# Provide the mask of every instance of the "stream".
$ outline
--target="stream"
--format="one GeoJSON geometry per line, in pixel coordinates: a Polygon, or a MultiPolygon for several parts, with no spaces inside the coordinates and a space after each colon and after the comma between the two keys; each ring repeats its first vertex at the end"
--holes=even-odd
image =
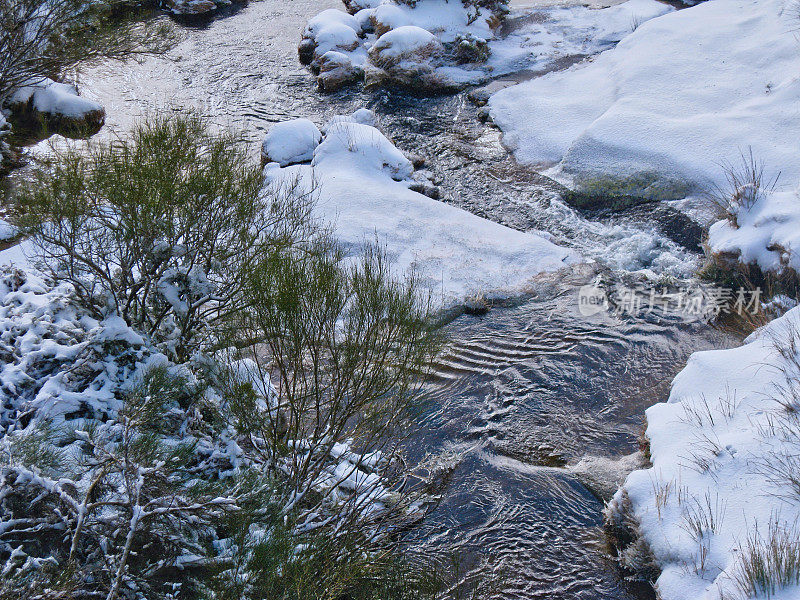
{"type": "MultiPolygon", "coordinates": [[[[694,351],[738,345],[741,335],[709,325],[705,319],[678,315],[616,315],[604,312],[587,318],[578,311],[577,290],[601,273],[612,285],[633,278],[642,268],[675,281],[690,277],[701,257],[675,241],[675,224],[660,220],[657,210],[590,218],[562,203],[555,183],[515,163],[500,143],[500,131],[478,120],[478,109],[462,94],[424,99],[396,91],[364,92],[357,88],[326,96],[318,91],[313,77],[297,62],[296,45],[306,20],[325,8],[342,8],[340,0],[263,0],[231,9],[203,25],[178,24],[184,40],[166,56],[98,66],[75,75],[83,94],[106,106],[106,126],[94,140],[125,133],[141,114],[192,106],[218,125],[243,130],[256,156],[262,136],[274,122],[304,116],[320,124],[332,116],[367,106],[378,114],[381,128],[402,150],[422,155],[442,190],[444,201],[522,231],[546,231],[557,243],[574,248],[595,263],[538,278],[533,297],[514,306],[496,307],[483,316],[462,315],[445,327],[449,342],[422,394],[418,426],[411,439],[411,459],[430,457],[453,468],[441,501],[416,534],[420,548],[457,552],[469,571],[497,574],[496,598],[626,600],[654,597],[651,588],[626,582],[603,547],[601,491],[571,466],[588,457],[622,478],[613,461],[637,451],[645,408],[667,397],[671,380],[694,351]]],[[[595,479],[610,479],[598,466],[595,479]]],[[[43,141],[32,152],[47,151],[43,141]]]]}

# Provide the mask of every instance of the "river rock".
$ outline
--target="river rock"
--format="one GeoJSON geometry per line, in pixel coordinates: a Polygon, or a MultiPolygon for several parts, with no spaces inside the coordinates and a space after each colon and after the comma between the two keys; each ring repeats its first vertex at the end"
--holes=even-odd
{"type": "Polygon", "coordinates": [[[19,88],[11,95],[7,106],[11,113],[12,120],[26,127],[37,128],[45,128],[51,132],[82,136],[94,134],[104,125],[105,109],[99,104],[80,96],[76,86],[57,82],[48,79],[19,88]]]}
{"type": "Polygon", "coordinates": [[[390,4],[384,4],[379,6],[370,12],[370,20],[375,34],[381,36],[394,29],[412,25],[406,12],[396,5],[390,4]]]}
{"type": "Polygon", "coordinates": [[[369,51],[370,64],[365,69],[365,79],[368,86],[394,85],[426,93],[436,93],[453,90],[458,87],[452,80],[436,68],[440,63],[444,53],[444,46],[432,33],[415,26],[402,26],[381,35],[369,51]]]}
{"type": "Polygon", "coordinates": [[[275,124],[270,129],[262,143],[262,164],[276,162],[282,167],[311,161],[315,150],[321,141],[322,135],[318,127],[308,119],[301,118],[275,124]]]}
{"type": "Polygon", "coordinates": [[[381,5],[382,0],[343,0],[346,8],[351,14],[355,14],[363,10],[376,8],[381,5]]]}
{"type": "Polygon", "coordinates": [[[343,11],[334,9],[328,9],[318,14],[308,22],[303,32],[301,41],[298,47],[298,53],[301,64],[310,65],[315,73],[319,71],[321,58],[328,52],[334,51],[346,54],[357,50],[361,45],[360,37],[363,33],[359,21],[351,15],[343,11]]]}
{"type": "Polygon", "coordinates": [[[329,51],[320,57],[318,62],[319,74],[317,78],[318,84],[321,90],[328,92],[332,92],[363,79],[364,75],[364,70],[361,66],[353,64],[351,60],[346,54],[335,51],[329,51]]]}
{"type": "Polygon", "coordinates": [[[206,15],[210,14],[216,11],[218,7],[217,3],[212,0],[167,0],[167,6],[172,14],[190,17],[206,15]]]}
{"type": "Polygon", "coordinates": [[[405,62],[416,63],[426,63],[439,58],[444,54],[444,48],[441,42],[430,32],[419,27],[410,25],[396,28],[380,36],[369,51],[369,57],[373,64],[384,69],[395,67],[405,62]]]}

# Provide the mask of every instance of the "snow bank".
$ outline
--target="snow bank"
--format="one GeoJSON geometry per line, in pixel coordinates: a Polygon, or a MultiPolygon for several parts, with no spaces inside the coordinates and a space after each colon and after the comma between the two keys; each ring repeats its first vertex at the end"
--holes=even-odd
{"type": "MultiPolygon", "coordinates": [[[[784,476],[789,473],[797,477],[800,425],[797,415],[800,404],[797,383],[800,376],[800,308],[796,308],[749,337],[740,348],[694,353],[683,371],[675,378],[668,402],[652,406],[647,412],[652,468],[632,472],[610,506],[609,516],[612,523],[622,520],[625,505],[639,523],[639,531],[662,571],[656,584],[663,600],[690,600],[751,597],[736,586],[747,539],[758,533],[764,541],[770,537],[770,527],[791,531],[795,544],[800,543],[797,527],[800,516],[797,489],[784,476]]],[[[800,586],[791,586],[773,597],[798,598],[800,586]]],[[[638,560],[632,544],[622,558],[629,566],[638,560]]]]}
{"type": "Polygon", "coordinates": [[[759,197],[756,203],[750,208],[740,207],[735,210],[736,220],[735,224],[726,219],[715,223],[709,230],[708,245],[713,253],[723,255],[732,255],[745,264],[755,264],[763,271],[781,273],[788,267],[800,274],[800,199],[796,191],[784,192],[767,193],[759,197]]]}
{"type": "Polygon", "coordinates": [[[411,191],[413,168],[410,162],[380,131],[363,123],[366,115],[360,110],[358,123],[350,119],[336,119],[325,127],[326,135],[315,151],[312,164],[283,168],[274,163],[265,167],[265,179],[268,185],[289,185],[297,179],[305,186],[317,185],[316,217],[333,224],[335,235],[353,255],[359,254],[366,244],[378,241],[383,247],[399,275],[414,268],[422,286],[432,292],[434,299],[448,305],[457,304],[472,296],[508,296],[521,293],[535,275],[578,262],[580,258],[575,252],[557,246],[539,236],[513,230],[411,191]]]}
{"type": "Polygon", "coordinates": [[[630,191],[656,197],[681,198],[714,183],[725,183],[720,163],[737,159],[741,150],[751,145],[754,155],[794,184],[800,175],[800,149],[796,132],[800,126],[800,113],[795,108],[800,100],[800,56],[793,18],[782,0],[714,0],[644,22],[614,48],[591,60],[561,72],[555,72],[496,93],[489,101],[491,117],[504,133],[504,141],[521,162],[556,167],[554,173],[579,187],[596,185],[609,177],[625,179],[630,191]]]}
{"type": "Polygon", "coordinates": [[[265,163],[276,162],[283,166],[310,161],[312,159],[314,150],[320,142],[322,136],[319,130],[310,120],[302,118],[275,124],[271,127],[262,144],[262,159],[265,163]]]}

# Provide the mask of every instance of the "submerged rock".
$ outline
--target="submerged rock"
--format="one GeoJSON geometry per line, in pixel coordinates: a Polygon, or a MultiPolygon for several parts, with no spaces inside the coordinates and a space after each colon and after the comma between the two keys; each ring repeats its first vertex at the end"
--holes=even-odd
{"type": "Polygon", "coordinates": [[[207,15],[216,11],[219,5],[213,0],[167,0],[167,6],[173,14],[192,17],[197,16],[207,15]]]}

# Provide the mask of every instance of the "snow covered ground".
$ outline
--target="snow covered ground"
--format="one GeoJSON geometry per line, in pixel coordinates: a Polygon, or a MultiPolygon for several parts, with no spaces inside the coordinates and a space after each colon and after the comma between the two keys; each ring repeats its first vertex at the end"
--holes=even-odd
{"type": "Polygon", "coordinates": [[[739,228],[720,223],[713,228],[710,243],[712,251],[740,253],[744,261],[755,261],[765,269],[797,262],[797,201],[793,192],[800,181],[800,113],[796,108],[800,99],[800,45],[795,34],[800,24],[792,3],[785,0],[715,0],[649,20],[639,26],[612,49],[578,65],[497,92],[489,101],[491,118],[504,132],[504,141],[519,161],[548,169],[547,173],[576,188],[629,194],[660,199],[692,198],[682,206],[697,209],[710,189],[728,187],[724,165],[736,165],[751,148],[755,160],[765,166],[765,180],[781,172],[776,194],[764,193],[754,207],[739,207],[739,228]]]}
{"type": "MultiPolygon", "coordinates": [[[[629,509],[640,525],[639,530],[662,570],[657,586],[663,600],[735,599],[752,597],[742,566],[755,554],[747,545],[757,539],[757,546],[782,537],[790,542],[786,549],[800,551],[800,491],[794,478],[800,475],[800,417],[800,308],[796,308],[750,336],[741,348],[694,353],[685,369],[675,378],[669,400],[647,410],[652,468],[632,472],[610,506],[611,521],[621,519],[620,509],[630,500],[629,509]]],[[[793,584],[774,590],[773,598],[796,598],[800,596],[800,573],[797,566],[785,569],[793,584]]],[[[628,565],[638,560],[634,544],[623,556],[628,565]]]]}
{"type": "Polygon", "coordinates": [[[275,162],[265,167],[266,182],[271,185],[286,185],[299,178],[305,186],[316,185],[318,198],[314,212],[322,221],[333,223],[336,237],[356,255],[367,243],[377,242],[384,247],[399,274],[414,269],[422,286],[432,292],[434,301],[450,305],[459,303],[470,297],[508,297],[524,292],[527,284],[538,274],[579,262],[581,258],[573,251],[559,247],[537,235],[519,232],[484,219],[450,205],[431,199],[408,188],[421,178],[408,159],[377,129],[369,125],[371,112],[362,110],[356,112],[353,118],[337,118],[323,128],[326,135],[314,151],[312,164],[282,168],[275,162]]]}

